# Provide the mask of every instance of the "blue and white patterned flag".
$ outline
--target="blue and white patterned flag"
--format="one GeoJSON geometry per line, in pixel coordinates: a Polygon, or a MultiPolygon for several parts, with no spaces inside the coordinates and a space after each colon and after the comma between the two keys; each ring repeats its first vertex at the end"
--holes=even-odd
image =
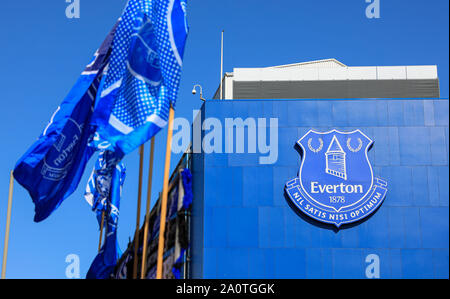
{"type": "Polygon", "coordinates": [[[99,225],[101,225],[102,213],[104,210],[106,223],[105,230],[106,239],[103,246],[91,265],[87,275],[87,279],[107,279],[112,272],[121,254],[117,239],[117,228],[119,216],[120,202],[123,184],[125,179],[125,168],[123,164],[116,156],[114,152],[104,151],[100,154],[87,186],[85,197],[95,213],[96,213],[99,225]]]}
{"type": "Polygon", "coordinates": [[[162,128],[166,125],[170,106],[175,106],[176,99],[180,82],[183,56],[188,29],[186,18],[186,0],[129,0],[121,18],[114,40],[110,63],[107,72],[100,89],[101,95],[95,109],[92,122],[97,128],[97,134],[93,143],[97,148],[110,150],[122,155],[129,153],[150,139],[162,128]]]}

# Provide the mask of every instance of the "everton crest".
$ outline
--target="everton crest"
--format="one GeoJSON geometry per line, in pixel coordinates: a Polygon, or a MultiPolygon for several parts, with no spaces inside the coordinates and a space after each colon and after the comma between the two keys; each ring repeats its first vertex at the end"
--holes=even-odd
{"type": "Polygon", "coordinates": [[[321,222],[329,223],[339,227],[343,224],[355,222],[368,216],[378,208],[384,199],[387,192],[387,182],[374,176],[372,167],[368,157],[368,152],[373,144],[372,140],[359,130],[348,132],[341,132],[337,130],[322,133],[311,130],[297,142],[302,150],[302,160],[298,176],[288,182],[285,187],[286,192],[293,204],[305,214],[321,222]]]}

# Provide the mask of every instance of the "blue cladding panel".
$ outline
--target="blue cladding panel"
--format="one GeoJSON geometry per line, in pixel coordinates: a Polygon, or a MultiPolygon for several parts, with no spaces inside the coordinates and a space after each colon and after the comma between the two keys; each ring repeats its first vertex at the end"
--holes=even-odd
{"type": "Polygon", "coordinates": [[[397,127],[390,127],[388,128],[389,140],[389,154],[390,164],[388,165],[395,166],[400,165],[400,145],[398,129],[397,127]]]}
{"type": "Polygon", "coordinates": [[[407,102],[404,102],[404,118],[405,126],[423,126],[424,124],[424,110],[423,106],[420,102],[416,101],[411,101],[407,102]]]}
{"type": "MultiPolygon", "coordinates": [[[[401,250],[399,249],[393,249],[389,250],[389,255],[388,264],[390,267],[390,272],[391,276],[387,278],[394,279],[399,279],[403,277],[402,274],[401,254],[401,250]]],[[[384,277],[383,273],[381,273],[381,277],[384,277]]]]}
{"type": "Polygon", "coordinates": [[[366,248],[386,248],[389,246],[388,231],[381,228],[387,228],[389,223],[388,220],[388,208],[383,208],[384,204],[376,213],[371,215],[371,217],[359,225],[360,239],[359,247],[366,248]]]}
{"type": "Polygon", "coordinates": [[[434,101],[434,115],[435,125],[438,126],[447,126],[448,128],[449,122],[449,112],[448,114],[449,108],[449,104],[448,100],[446,101],[434,101]]]}
{"type": "Polygon", "coordinates": [[[258,208],[235,208],[230,210],[231,214],[229,215],[228,238],[228,243],[229,247],[244,248],[258,248],[258,208]],[[245,219],[245,224],[247,225],[242,225],[242,219],[245,219]]]}
{"type": "MultiPolygon", "coordinates": [[[[278,152],[279,152],[278,159],[276,165],[279,166],[286,166],[299,165],[300,157],[298,153],[295,149],[296,142],[300,139],[299,133],[297,127],[293,127],[285,128],[281,127],[278,131],[278,136],[279,140],[278,141],[279,145],[278,152]],[[294,142],[291,141],[294,140],[294,142]]],[[[307,128],[304,129],[307,131],[307,128]]]]}
{"type": "Polygon", "coordinates": [[[430,205],[428,189],[428,176],[427,169],[424,165],[419,167],[413,167],[412,172],[412,182],[415,187],[413,190],[413,200],[415,206],[428,206],[430,205]]]}
{"type": "Polygon", "coordinates": [[[421,232],[423,245],[422,248],[437,248],[441,249],[449,247],[448,220],[449,215],[449,211],[448,207],[424,207],[420,209],[421,221],[421,232]]]}
{"type": "Polygon", "coordinates": [[[401,248],[405,247],[405,235],[406,231],[404,219],[404,215],[403,208],[397,207],[393,207],[388,209],[388,215],[389,229],[388,227],[389,248],[401,248]]]}
{"type": "Polygon", "coordinates": [[[431,165],[431,153],[430,142],[429,129],[424,127],[405,127],[399,129],[400,145],[400,153],[401,161],[402,165],[431,165]]]}
{"type": "Polygon", "coordinates": [[[215,248],[222,247],[226,247],[228,244],[229,224],[230,220],[228,216],[228,208],[213,208],[205,207],[205,214],[204,241],[205,247],[215,248]]]}
{"type": "Polygon", "coordinates": [[[243,186],[247,186],[243,190],[243,206],[247,207],[270,206],[273,204],[273,193],[272,189],[273,181],[273,167],[247,167],[243,169],[243,186]],[[258,185],[264,185],[266,188],[259,188],[258,185]]]}
{"type": "Polygon", "coordinates": [[[447,152],[445,133],[445,127],[433,127],[429,128],[430,136],[430,144],[432,144],[431,149],[431,153],[432,165],[448,165],[447,152]]]}
{"type": "Polygon", "coordinates": [[[386,196],[386,200],[383,205],[392,206],[407,206],[412,205],[413,202],[411,200],[413,192],[411,187],[412,185],[412,168],[404,166],[388,166],[386,167],[382,167],[379,175],[387,181],[389,185],[389,191],[386,196]]]}
{"type": "Polygon", "coordinates": [[[404,124],[403,102],[404,101],[388,101],[388,125],[391,126],[403,126],[404,124]]]}
{"type": "Polygon", "coordinates": [[[433,251],[430,249],[404,249],[401,254],[402,268],[403,278],[410,279],[427,279],[435,277],[434,273],[433,256],[433,251]]]}
{"type": "Polygon", "coordinates": [[[444,279],[448,279],[449,275],[449,250],[447,249],[435,249],[437,250],[433,250],[433,254],[434,276],[435,278],[444,279]]]}
{"type": "Polygon", "coordinates": [[[347,102],[348,116],[348,125],[353,126],[362,127],[373,126],[377,124],[377,114],[375,113],[376,109],[376,102],[370,101],[372,102],[362,101],[353,101],[349,106],[347,102]]]}
{"type": "Polygon", "coordinates": [[[205,248],[204,251],[204,270],[203,274],[207,277],[213,277],[217,276],[217,269],[216,265],[217,257],[217,249],[215,248],[205,248]]]}
{"type": "Polygon", "coordinates": [[[322,264],[322,254],[321,250],[309,248],[305,250],[306,254],[306,277],[312,279],[322,278],[323,277],[322,264]]]}
{"type": "Polygon", "coordinates": [[[269,248],[283,248],[285,239],[285,228],[283,208],[269,208],[269,225],[268,229],[269,241],[269,248]]]}
{"type": "Polygon", "coordinates": [[[389,144],[389,131],[388,127],[374,127],[373,130],[373,136],[372,136],[375,145],[371,151],[373,154],[374,152],[375,159],[371,159],[374,166],[388,166],[390,162],[390,156],[389,147],[383,146],[377,147],[378,144],[384,145],[389,144]]]}
{"type": "Polygon", "coordinates": [[[437,167],[438,177],[439,190],[440,200],[440,206],[444,206],[448,207],[449,205],[449,169],[448,165],[444,167],[437,167]]]}
{"type": "Polygon", "coordinates": [[[244,248],[226,248],[225,247],[217,249],[217,261],[216,259],[217,267],[217,278],[229,278],[244,279],[248,278],[249,268],[249,250],[244,248]]]}
{"type": "Polygon", "coordinates": [[[268,260],[267,258],[264,250],[260,250],[255,248],[256,249],[249,249],[249,276],[250,278],[259,279],[263,279],[268,276],[267,275],[266,266],[268,260]]]}
{"type": "Polygon", "coordinates": [[[342,243],[342,247],[347,248],[356,248],[360,247],[360,230],[359,226],[351,229],[345,229],[341,231],[342,243]]]}
{"type": "Polygon", "coordinates": [[[333,121],[334,125],[343,127],[348,126],[348,119],[347,102],[345,101],[337,101],[332,103],[333,110],[332,108],[333,116],[333,121]]]}
{"type": "Polygon", "coordinates": [[[260,209],[259,207],[258,219],[259,229],[258,233],[259,241],[259,248],[269,248],[270,238],[269,232],[270,228],[270,209],[265,207],[261,207],[260,209]]]}
{"type": "MultiPolygon", "coordinates": [[[[404,224],[406,233],[404,234],[405,242],[405,248],[421,248],[422,246],[421,241],[420,212],[419,208],[412,207],[403,209],[404,217],[404,224]]],[[[423,220],[423,214],[422,217],[423,220]]]]}
{"type": "Polygon", "coordinates": [[[324,101],[321,101],[317,102],[317,107],[319,112],[318,117],[318,126],[327,127],[332,126],[333,124],[333,107],[332,103],[324,101]]]}
{"type": "Polygon", "coordinates": [[[288,248],[295,248],[295,239],[296,225],[298,221],[297,217],[298,218],[292,210],[288,208],[284,208],[285,229],[285,247],[288,248]]]}
{"type": "MultiPolygon", "coordinates": [[[[287,181],[296,176],[298,172],[298,166],[282,167],[275,166],[274,168],[273,166],[273,190],[283,190],[284,187],[287,181]]],[[[276,206],[280,206],[285,207],[286,205],[286,200],[284,196],[284,194],[277,192],[275,193],[274,194],[273,201],[273,205],[276,206]]]]}
{"type": "Polygon", "coordinates": [[[356,100],[309,100],[215,101],[207,102],[202,109],[202,118],[215,117],[221,121],[225,131],[224,118],[268,118],[278,118],[278,159],[274,164],[260,165],[260,157],[268,154],[242,154],[232,153],[194,154],[193,161],[195,202],[193,212],[192,277],[217,278],[366,278],[367,256],[373,254],[380,258],[380,278],[449,278],[449,256],[449,153],[448,100],[404,100],[360,99],[356,100]],[[386,179],[389,185],[385,202],[374,214],[360,222],[338,230],[310,219],[289,206],[284,193],[284,183],[297,175],[301,160],[296,143],[309,129],[324,131],[335,128],[344,131],[360,129],[376,142],[369,155],[376,176],[386,179]]]}
{"type": "Polygon", "coordinates": [[[340,279],[341,278],[353,278],[357,279],[364,278],[365,272],[360,270],[365,269],[364,261],[365,261],[361,249],[335,249],[333,252],[334,278],[340,279]]]}
{"type": "Polygon", "coordinates": [[[435,124],[434,110],[435,106],[433,102],[434,101],[425,101],[427,100],[423,101],[424,107],[424,120],[425,126],[434,126],[435,124]]]}
{"type": "Polygon", "coordinates": [[[275,272],[272,277],[283,279],[288,278],[301,278],[305,277],[306,271],[306,254],[304,249],[289,249],[281,248],[273,252],[275,255],[275,272]]]}

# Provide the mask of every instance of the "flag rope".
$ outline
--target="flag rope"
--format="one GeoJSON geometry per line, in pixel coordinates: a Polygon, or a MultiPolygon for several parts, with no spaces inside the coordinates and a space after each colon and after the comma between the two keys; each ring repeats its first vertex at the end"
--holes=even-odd
{"type": "Polygon", "coordinates": [[[160,224],[159,241],[158,245],[157,268],[157,279],[162,279],[163,261],[164,245],[165,241],[164,238],[166,221],[167,207],[167,203],[169,187],[169,174],[170,168],[171,150],[173,130],[174,110],[171,104],[169,112],[168,128],[166,149],[165,164],[163,185],[163,189],[161,205],[160,224]]]}

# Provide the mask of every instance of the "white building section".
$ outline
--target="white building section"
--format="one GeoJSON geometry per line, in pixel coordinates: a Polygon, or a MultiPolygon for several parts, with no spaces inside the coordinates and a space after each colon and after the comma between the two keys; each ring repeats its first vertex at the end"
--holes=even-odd
{"type": "MultiPolygon", "coordinates": [[[[376,98],[380,97],[387,98],[439,98],[439,85],[437,65],[423,66],[348,66],[335,59],[325,59],[314,61],[261,68],[234,68],[233,73],[226,73],[223,78],[223,99],[229,100],[234,99],[260,99],[269,98],[273,99],[302,98],[376,98]]],[[[219,88],[215,94],[214,99],[219,99],[219,88]]]]}

